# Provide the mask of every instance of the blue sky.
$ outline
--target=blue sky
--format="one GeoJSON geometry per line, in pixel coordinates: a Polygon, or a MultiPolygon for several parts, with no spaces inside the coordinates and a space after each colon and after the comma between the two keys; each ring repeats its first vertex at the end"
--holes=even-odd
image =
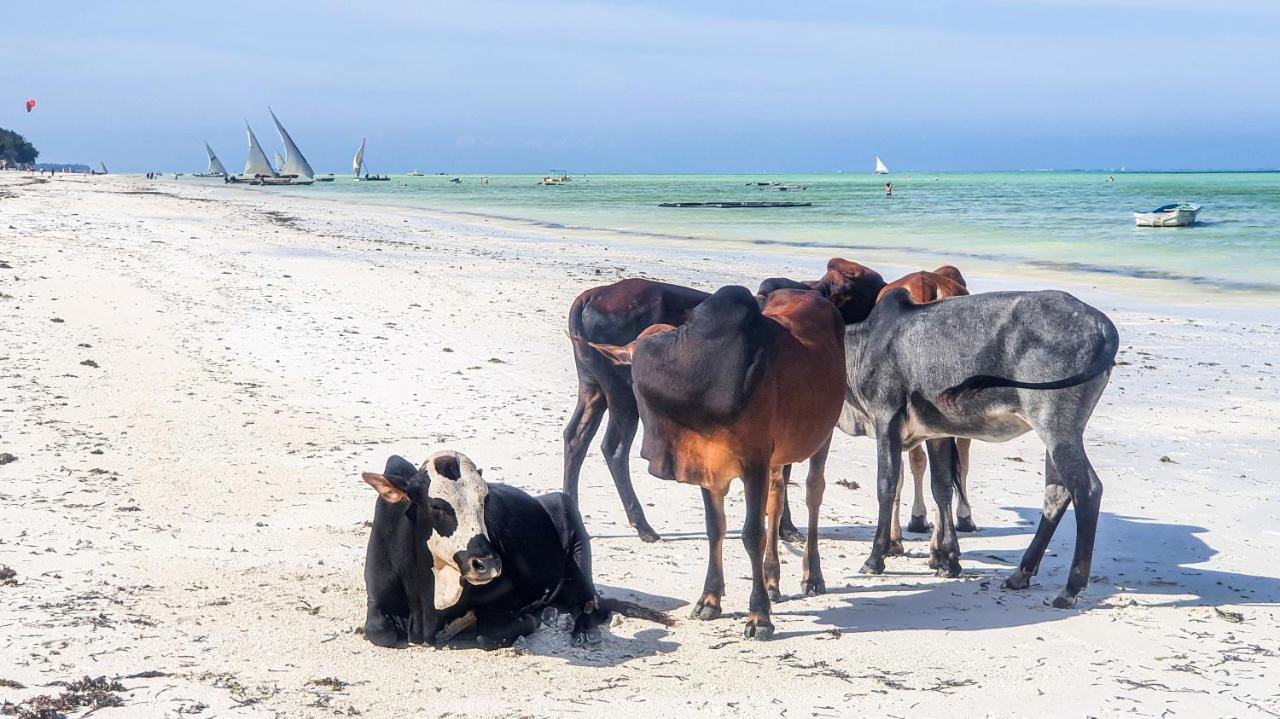
{"type": "Polygon", "coordinates": [[[246,118],[270,151],[279,146],[265,109],[270,103],[318,171],[345,171],[361,137],[369,137],[368,160],[374,171],[535,172],[564,168],[577,172],[866,171],[878,153],[896,170],[980,170],[1090,167],[1237,169],[1280,166],[1280,1],[1026,0],[877,2],[684,1],[560,2],[477,0],[458,2],[69,2],[17,0],[5,8],[11,27],[0,49],[0,124],[28,135],[48,161],[104,162],[121,171],[201,169],[207,139],[231,169],[244,164],[246,118]],[[30,96],[41,104],[30,116],[21,105],[30,96]]]}

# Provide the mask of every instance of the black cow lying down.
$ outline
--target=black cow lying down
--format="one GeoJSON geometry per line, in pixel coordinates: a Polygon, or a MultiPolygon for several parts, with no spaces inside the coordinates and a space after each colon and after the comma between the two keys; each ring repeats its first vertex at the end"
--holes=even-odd
{"type": "Polygon", "coordinates": [[[437,643],[474,627],[477,643],[486,649],[506,646],[537,629],[540,613],[549,608],[572,616],[574,643],[598,642],[600,625],[608,621],[613,612],[670,625],[667,615],[629,602],[600,597],[592,580],[589,538],[574,500],[559,491],[535,498],[512,486],[485,482],[472,461],[463,454],[446,450],[433,456],[418,469],[400,456],[389,457],[384,474],[364,473],[362,478],[379,493],[365,567],[368,609],[364,633],[370,641],[381,646],[399,646],[405,643],[437,643]]]}

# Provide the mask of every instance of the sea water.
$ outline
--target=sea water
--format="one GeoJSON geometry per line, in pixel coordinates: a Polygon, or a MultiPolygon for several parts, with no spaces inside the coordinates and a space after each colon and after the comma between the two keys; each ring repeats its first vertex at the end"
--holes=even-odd
{"type": "Polygon", "coordinates": [[[1045,172],[775,175],[576,175],[564,186],[541,186],[538,176],[490,176],[487,186],[476,176],[459,176],[461,183],[450,183],[450,176],[394,176],[390,182],[354,182],[346,175],[333,182],[295,188],[251,188],[256,191],[297,193],[338,200],[395,205],[553,229],[589,231],[654,242],[735,243],[829,249],[834,256],[891,258],[899,265],[999,263],[1007,268],[1182,282],[1214,291],[1280,293],[1280,173],[1045,172]],[[1131,214],[1178,200],[1203,205],[1197,225],[1185,228],[1137,228],[1131,214]],[[788,201],[812,203],[804,208],[662,208],[660,202],[788,201]],[[786,192],[753,184],[772,181],[798,186],[786,192]],[[893,182],[893,196],[885,196],[885,182],[893,182]]]}

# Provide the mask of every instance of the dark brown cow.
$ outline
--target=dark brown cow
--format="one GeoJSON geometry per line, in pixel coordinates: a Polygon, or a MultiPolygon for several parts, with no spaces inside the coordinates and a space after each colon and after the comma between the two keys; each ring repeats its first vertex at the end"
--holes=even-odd
{"type": "MultiPolygon", "coordinates": [[[[710,547],[709,564],[703,592],[692,613],[699,620],[719,617],[724,586],[722,548],[725,531],[724,498],[733,477],[742,477],[747,501],[742,538],[751,561],[753,582],[745,635],[765,640],[773,634],[769,599],[778,593],[779,573],[777,543],[783,498],[783,465],[825,455],[844,399],[843,322],[832,304],[811,291],[779,290],[768,297],[763,308],[745,287],[724,287],[694,309],[683,327],[654,327],[626,347],[593,345],[616,363],[631,365],[634,391],[645,428],[641,455],[648,460],[651,475],[702,487],[710,547]]],[[[805,590],[814,593],[824,590],[817,547],[817,519],[825,478],[812,476],[808,494],[810,536],[805,549],[805,590]]]]}
{"type": "MultiPolygon", "coordinates": [[[[968,295],[967,285],[960,271],[953,266],[945,265],[932,272],[922,271],[909,274],[884,286],[877,297],[877,302],[894,289],[901,288],[906,290],[913,304],[925,304],[952,297],[968,295]]],[[[923,493],[923,484],[927,463],[927,455],[924,446],[918,446],[909,451],[909,460],[914,482],[914,490],[910,521],[907,528],[911,532],[929,532],[923,493]]],[[[960,497],[956,525],[957,531],[977,531],[972,519],[972,511],[967,498],[967,479],[971,439],[959,437],[956,441],[959,466],[960,497]]],[[[904,479],[899,477],[890,535],[890,554],[904,554],[899,509],[904,479]]],[[[939,538],[935,535],[932,542],[935,546],[939,538]]]]}
{"type": "Polygon", "coordinates": [[[630,452],[639,423],[639,413],[631,386],[630,367],[613,365],[589,346],[588,342],[622,346],[635,340],[642,330],[654,324],[682,325],[693,308],[710,296],[705,292],[680,286],[636,278],[587,290],[577,297],[570,308],[568,322],[579,384],[577,404],[564,433],[564,460],[563,491],[577,501],[581,467],[591,441],[608,409],[609,421],[601,447],[629,521],[644,542],[656,541],[661,538],[648,523],[631,481],[629,469],[630,452]]]}

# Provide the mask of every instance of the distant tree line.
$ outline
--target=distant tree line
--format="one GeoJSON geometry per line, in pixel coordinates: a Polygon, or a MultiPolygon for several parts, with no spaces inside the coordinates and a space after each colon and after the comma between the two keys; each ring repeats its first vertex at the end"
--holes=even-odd
{"type": "Polygon", "coordinates": [[[33,163],[39,155],[39,151],[19,133],[0,127],[0,160],[7,161],[7,165],[11,167],[33,163]]]}

